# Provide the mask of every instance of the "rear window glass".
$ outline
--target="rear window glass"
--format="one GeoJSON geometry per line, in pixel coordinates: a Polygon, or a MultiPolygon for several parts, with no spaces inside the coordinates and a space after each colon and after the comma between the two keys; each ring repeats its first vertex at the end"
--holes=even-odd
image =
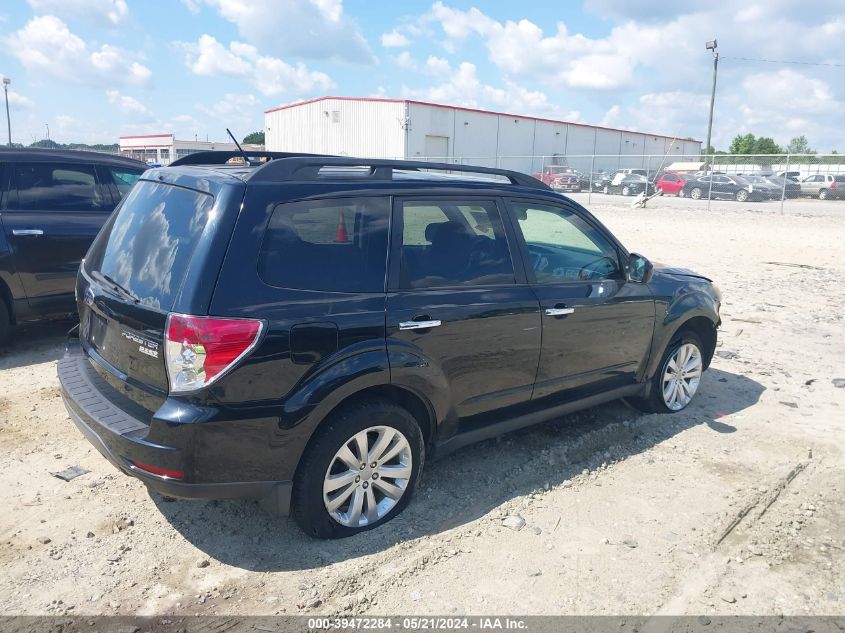
{"type": "Polygon", "coordinates": [[[169,310],[179,289],[199,238],[206,224],[213,202],[210,195],[161,183],[140,181],[130,192],[122,205],[95,241],[86,259],[86,270],[108,276],[134,295],[143,304],[163,310],[169,310]]]}
{"type": "Polygon", "coordinates": [[[384,292],[390,207],[387,198],[363,197],[356,198],[298,202],[281,204],[275,208],[262,242],[258,265],[260,278],[269,285],[286,288],[338,292],[384,292]]]}

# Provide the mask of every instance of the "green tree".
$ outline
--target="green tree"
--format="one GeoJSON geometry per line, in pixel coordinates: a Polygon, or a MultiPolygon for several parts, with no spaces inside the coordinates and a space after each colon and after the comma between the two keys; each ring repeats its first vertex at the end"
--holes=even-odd
{"type": "Polygon", "coordinates": [[[265,144],[265,135],[264,131],[257,131],[247,135],[243,138],[242,143],[247,144],[256,144],[261,145],[265,144]]]}
{"type": "Polygon", "coordinates": [[[783,148],[778,145],[771,137],[758,137],[754,145],[754,151],[751,153],[760,154],[780,154],[784,153],[783,148]]]}
{"type": "Polygon", "coordinates": [[[757,140],[755,136],[751,133],[744,135],[737,135],[732,141],[729,148],[729,154],[749,154],[754,153],[757,140]]]}
{"type": "Polygon", "coordinates": [[[810,148],[807,139],[803,134],[802,136],[795,137],[790,140],[786,148],[786,153],[797,154],[811,154],[816,152],[810,148]]]}
{"type": "Polygon", "coordinates": [[[56,142],[51,139],[42,139],[31,144],[30,147],[50,149],[56,149],[60,148],[60,144],[56,142]]]}

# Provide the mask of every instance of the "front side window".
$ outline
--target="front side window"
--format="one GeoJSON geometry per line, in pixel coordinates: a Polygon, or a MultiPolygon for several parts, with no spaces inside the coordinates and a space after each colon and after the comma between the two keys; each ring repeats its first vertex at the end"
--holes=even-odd
{"type": "Polygon", "coordinates": [[[354,198],[299,202],[280,204],[275,208],[264,236],[259,256],[259,275],[265,283],[277,287],[334,292],[354,292],[375,293],[384,291],[388,242],[389,199],[376,197],[354,198]]]}
{"type": "Polygon", "coordinates": [[[527,247],[536,283],[545,284],[589,280],[616,279],[622,276],[617,250],[599,231],[576,214],[564,208],[539,204],[516,202],[514,206],[514,211],[527,247]]]}
{"type": "Polygon", "coordinates": [[[515,284],[514,271],[506,236],[498,209],[493,202],[466,203],[445,201],[405,201],[401,207],[403,234],[400,258],[400,287],[407,289],[439,287],[515,284]]]}
{"type": "Polygon", "coordinates": [[[47,163],[37,163],[19,164],[15,166],[16,207],[21,210],[39,210],[65,212],[110,211],[112,207],[110,196],[106,197],[102,189],[97,185],[94,165],[82,165],[47,163]]]}

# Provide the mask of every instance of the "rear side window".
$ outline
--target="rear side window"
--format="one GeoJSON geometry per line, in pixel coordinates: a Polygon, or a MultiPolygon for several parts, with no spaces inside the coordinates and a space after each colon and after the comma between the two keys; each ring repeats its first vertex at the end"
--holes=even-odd
{"type": "Polygon", "coordinates": [[[269,285],[286,288],[335,292],[384,292],[385,282],[390,207],[388,198],[374,197],[355,198],[297,202],[280,204],[274,210],[263,239],[259,257],[258,268],[261,279],[269,285]]]}
{"type": "Polygon", "coordinates": [[[16,193],[10,200],[13,207],[22,210],[36,210],[76,212],[95,211],[109,212],[113,207],[110,195],[97,184],[94,165],[81,165],[39,162],[19,164],[15,166],[14,178],[16,193]]]}
{"type": "Polygon", "coordinates": [[[166,184],[141,181],[128,195],[124,203],[96,239],[86,258],[86,271],[93,273],[98,272],[111,278],[130,292],[143,304],[163,310],[169,310],[180,287],[197,243],[206,223],[213,204],[213,197],[207,194],[166,184]]]}
{"type": "Polygon", "coordinates": [[[433,201],[405,201],[402,206],[403,243],[400,258],[400,286],[405,289],[417,289],[435,287],[513,284],[515,280],[512,261],[499,211],[494,203],[463,204],[459,202],[433,201]]]}

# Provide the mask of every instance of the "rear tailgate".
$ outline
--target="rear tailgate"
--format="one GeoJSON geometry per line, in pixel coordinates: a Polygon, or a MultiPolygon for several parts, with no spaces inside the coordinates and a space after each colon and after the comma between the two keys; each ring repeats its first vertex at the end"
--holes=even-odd
{"type": "MultiPolygon", "coordinates": [[[[190,284],[195,285],[192,259],[210,257],[212,238],[207,235],[214,219],[215,198],[212,194],[166,183],[143,180],[137,184],[94,242],[83,263],[77,287],[81,342],[86,354],[95,361],[94,368],[115,388],[151,412],[160,407],[168,393],[168,379],[164,355],[164,331],[168,313],[175,308],[185,308],[190,302],[186,297],[196,297],[196,288],[184,288],[190,284]]],[[[211,268],[211,287],[219,269],[219,262],[211,268]]],[[[187,306],[195,310],[207,308],[207,298],[202,306],[187,306]]],[[[228,242],[229,230],[224,237],[228,242]]]]}

